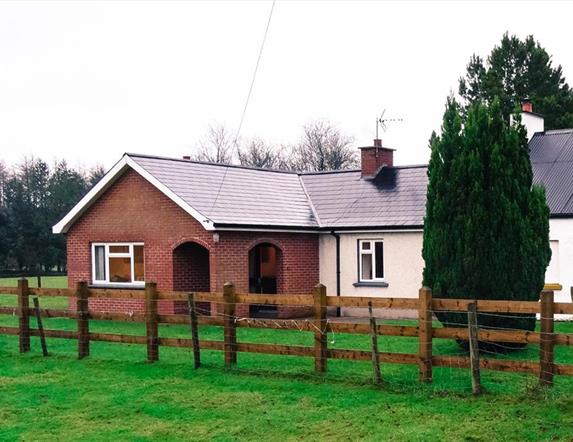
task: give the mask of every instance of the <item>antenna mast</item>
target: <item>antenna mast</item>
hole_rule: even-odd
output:
[[[392,122],[401,122],[404,120],[401,118],[384,118],[385,113],[387,109],[384,109],[381,114],[379,118],[376,119],[376,139],[379,139],[379,128],[380,128],[385,132],[387,129],[387,123]]]

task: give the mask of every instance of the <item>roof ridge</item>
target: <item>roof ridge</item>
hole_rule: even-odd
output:
[[[205,161],[176,158],[154,155],[125,152],[124,155],[131,157],[136,157],[154,159],[178,162],[223,167],[241,169],[277,173],[281,173],[295,175],[300,175],[300,173],[295,171],[281,170],[277,169],[265,168],[232,164],[227,164]]]
[[[310,208],[312,213],[316,220],[318,227],[321,227],[321,223],[320,218],[310,195],[305,186],[304,181],[301,175],[299,173],[298,178],[299,182],[304,193],[306,197]]]
[[[567,133],[571,133],[573,132],[573,128],[565,128],[561,129],[555,129],[547,130],[543,132],[535,133],[542,136],[545,135],[562,134]]]

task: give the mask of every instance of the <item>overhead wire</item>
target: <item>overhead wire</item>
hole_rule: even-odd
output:
[[[256,62],[250,85],[241,116],[239,124],[234,140],[234,146],[238,151],[238,139],[240,134],[250,99],[253,90],[263,51],[267,37],[271,22],[276,1],[277,0],[273,0],[269,14],[266,26]],[[208,215],[210,216],[215,207],[226,178],[229,167],[226,167],[216,195]]]

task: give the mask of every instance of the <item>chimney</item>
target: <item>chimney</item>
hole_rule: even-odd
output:
[[[544,117],[541,115],[533,112],[533,106],[531,100],[527,99],[524,99],[521,105],[521,117],[522,123],[525,128],[527,132],[527,138],[529,142],[534,134],[538,132],[544,132]]]
[[[393,155],[394,149],[387,148],[382,146],[382,139],[374,139],[373,146],[360,147],[361,153],[361,177],[365,179],[374,179],[382,167],[393,167]]]
[[[191,157],[187,155],[186,155],[181,158],[184,160],[191,160]]]

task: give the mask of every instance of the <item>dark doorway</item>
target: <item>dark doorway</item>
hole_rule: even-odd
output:
[[[254,247],[249,253],[249,290],[251,293],[266,294],[277,294],[277,281],[280,250],[276,246],[267,243],[263,243]],[[260,305],[254,304],[250,306],[250,315],[253,317],[275,317],[277,313],[277,306],[273,305]]]
[[[199,292],[210,292],[210,277],[209,254],[208,249],[197,243],[193,242],[185,242],[173,250],[173,289],[176,291]],[[199,313],[206,314],[210,314],[210,303],[204,302],[202,303],[197,303],[197,309]],[[187,302],[182,302],[176,301],[175,313],[185,313],[187,310]]]

